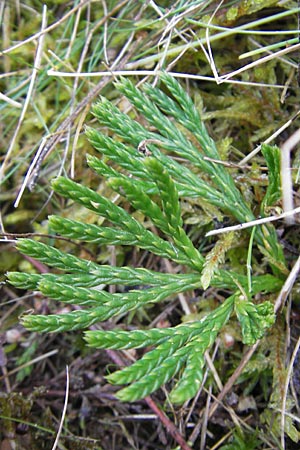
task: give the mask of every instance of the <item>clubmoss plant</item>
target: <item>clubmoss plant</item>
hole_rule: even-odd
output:
[[[181,266],[181,273],[163,273],[141,268],[101,265],[64,252],[52,246],[31,239],[20,239],[17,244],[18,250],[62,272],[61,273],[31,274],[12,272],[8,274],[10,282],[18,287],[37,290],[47,297],[82,307],[66,314],[48,315],[24,315],[21,319],[23,325],[30,330],[41,332],[57,332],[88,328],[94,324],[147,305],[151,305],[190,290],[205,290],[210,286],[223,289],[230,293],[225,301],[203,318],[168,328],[154,329],[100,331],[85,331],[84,338],[90,346],[99,348],[126,349],[153,346],[152,350],[130,366],[110,374],[107,378],[111,383],[128,385],[116,394],[122,401],[132,401],[145,397],[176,376],[176,380],[169,398],[175,403],[182,403],[195,395],[201,383],[205,351],[209,349],[232,314],[235,314],[240,324],[244,343],[251,344],[264,335],[266,329],[274,323],[274,309],[271,301],[257,302],[256,295],[274,292],[280,289],[282,282],[280,276],[285,266],[283,254],[272,225],[259,226],[252,235],[252,244],[258,248],[269,263],[270,273],[250,277],[229,267],[222,267],[225,253],[232,245],[232,235],[223,238],[205,255],[194,245],[184,226],[181,207],[182,199],[197,199],[242,222],[253,220],[254,216],[226,167],[215,162],[220,156],[214,141],[210,137],[193,102],[177,81],[166,73],[161,75],[161,89],[148,84],[138,89],[126,78],[115,84],[150,125],[144,127],[104,98],[92,108],[94,116],[111,131],[110,137],[93,128],[87,128],[87,136],[97,151],[103,155],[102,159],[92,156],[87,157],[89,166],[106,179],[109,186],[152,223],[152,228],[146,221],[142,223],[126,210],[89,188],[62,176],[52,183],[55,192],[101,216],[104,225],[99,226],[57,216],[50,217],[50,226],[56,233],[69,238],[101,245],[136,246]],[[277,148],[264,146],[263,151],[269,170],[269,184],[262,202],[260,213],[263,217],[280,196],[279,177],[279,153]],[[113,293],[97,289],[100,284],[129,286],[126,291]]]

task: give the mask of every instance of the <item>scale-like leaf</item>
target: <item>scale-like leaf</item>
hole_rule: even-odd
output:
[[[235,311],[239,321],[242,329],[243,341],[245,344],[250,345],[254,344],[258,339],[262,338],[267,328],[271,327],[275,321],[274,307],[271,303],[267,301],[261,304],[256,305],[246,299],[241,294],[235,301]]]

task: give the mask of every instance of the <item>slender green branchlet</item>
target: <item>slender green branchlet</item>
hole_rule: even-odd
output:
[[[116,192],[113,201],[88,187],[64,177],[57,178],[52,185],[55,192],[75,204],[90,211],[101,220],[90,223],[60,216],[50,216],[49,225],[54,233],[96,248],[106,246],[136,247],[156,256],[160,269],[154,270],[138,267],[98,264],[96,258],[85,259],[55,246],[29,239],[20,239],[16,246],[22,253],[40,261],[54,270],[46,274],[12,272],[8,274],[9,281],[19,288],[36,290],[47,297],[73,306],[68,313],[44,315],[38,314],[23,314],[20,322],[30,330],[38,332],[54,332],[87,329],[92,325],[116,317],[120,318],[130,312],[162,302],[172,302],[183,292],[188,299],[190,293],[196,300],[195,305],[201,305],[201,296],[206,289],[211,288],[219,291],[215,308],[201,315],[187,316],[188,321],[169,328],[103,331],[85,330],[84,338],[89,346],[108,349],[153,348],[130,366],[110,373],[107,377],[112,384],[125,385],[116,395],[123,401],[134,401],[150,394],[167,382],[171,385],[170,401],[180,404],[196,395],[202,383],[206,351],[213,345],[222,329],[231,317],[235,317],[240,325],[243,343],[250,345],[258,341],[275,321],[273,305],[270,301],[262,301],[263,295],[278,291],[282,285],[282,274],[285,268],[283,252],[272,225],[255,228],[249,245],[247,231],[244,236],[249,251],[239,271],[227,256],[238,240],[237,234],[229,234],[214,243],[205,238],[204,226],[195,230],[186,219],[190,211],[198,210],[202,214],[217,210],[217,216],[228,215],[240,222],[252,220],[255,216],[227,168],[214,161],[220,159],[217,147],[209,135],[193,101],[177,81],[168,74],[162,74],[161,89],[148,84],[139,89],[127,79],[122,79],[115,85],[128,99],[149,126],[120,111],[113,103],[104,98],[92,108],[93,115],[112,132],[110,137],[95,129],[88,127],[86,131],[89,141],[103,157],[87,156],[89,167],[108,181],[109,187]],[[267,215],[269,209],[280,199],[280,154],[277,148],[263,146],[263,152],[269,171],[269,183],[260,206],[260,215]],[[254,251],[261,254],[269,264],[268,273],[251,273],[251,256]],[[165,267],[172,268],[169,274]]]

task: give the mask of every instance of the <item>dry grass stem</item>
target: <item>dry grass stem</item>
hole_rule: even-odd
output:
[[[296,114],[283,125],[274,133],[267,139],[262,143],[266,144],[269,144],[285,130],[299,117],[300,112],[299,110]],[[251,152],[239,162],[239,165],[242,166],[255,156],[257,154],[261,151],[261,149],[262,145],[259,145]]]
[[[282,307],[294,284],[299,273],[300,269],[300,256],[299,256],[294,265],[281,289],[281,290],[276,300],[274,307],[274,312],[277,313]]]
[[[238,231],[253,227],[259,225],[261,225],[279,220],[284,219],[288,217],[293,216],[300,213],[300,207],[298,207],[294,209],[278,215],[275,215],[268,217],[247,222],[232,226],[226,227],[220,229],[212,230],[206,233],[206,237],[211,236],[217,235],[230,232],[231,231]]]
[[[66,368],[66,380],[65,397],[63,409],[60,422],[58,431],[53,445],[52,450],[55,450],[57,447],[59,440],[60,436],[62,432],[63,425],[65,418],[67,410],[69,395],[70,382],[69,377],[69,369],[67,365]]]

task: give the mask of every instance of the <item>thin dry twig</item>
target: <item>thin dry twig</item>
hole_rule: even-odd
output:
[[[66,77],[75,77],[79,76],[83,78],[86,77],[105,77],[109,75],[112,75],[116,77],[121,76],[151,76],[158,77],[162,71],[158,70],[114,70],[108,71],[86,72],[66,72],[49,69],[47,73],[49,76]],[[283,89],[285,85],[277,84],[260,83],[254,82],[249,82],[238,80],[224,80],[224,83],[227,83],[241,85],[272,88]],[[176,78],[182,78],[184,79],[209,81],[214,82],[215,78],[210,76],[206,76],[170,71],[168,69],[168,73]]]
[[[39,159],[42,151],[45,146],[46,142],[47,142],[48,136],[44,137],[43,137],[38,149],[29,167],[25,176],[18,194],[14,203],[14,207],[17,208],[19,205],[21,199],[30,179],[30,178]]]
[[[274,307],[274,312],[277,313],[282,306],[291,290],[299,273],[300,269],[300,255],[297,260],[289,274],[276,300]]]
[[[286,129],[290,126],[295,119],[299,117],[300,111],[298,111],[295,115],[284,124],[274,133],[261,144],[258,146],[251,152],[239,162],[239,165],[242,166],[255,156],[256,154],[260,152],[263,144],[267,144],[271,142],[277,137]]]
[[[30,366],[40,361],[48,358],[58,353],[58,349],[54,349],[35,358],[21,365],[14,369],[10,370],[7,374],[7,376],[10,376],[20,371],[20,370]],[[0,381],[5,377],[1,376],[0,376]]]
[[[210,385],[209,388],[207,396],[205,408],[203,416],[201,432],[200,449],[200,450],[204,450],[206,448],[207,428],[209,420],[209,409],[211,402],[212,385]]]
[[[216,401],[213,403],[211,408],[210,409],[209,414],[209,418],[211,418],[225,397],[241,374],[243,372],[244,368],[247,364],[256,350],[260,342],[260,340],[259,340],[249,349],[243,357],[238,367],[237,368],[228,380],[219,394]]]
[[[299,49],[300,49],[300,43],[293,45],[261,58],[246,65],[237,70],[222,76],[218,79],[218,83],[222,83],[226,80],[227,81],[233,77],[245,71],[255,67],[268,61],[283,55],[290,53]]]
[[[212,230],[206,233],[205,237],[226,233],[232,231],[238,231],[243,230],[247,228],[253,227],[258,225],[262,225],[271,222],[286,218],[286,217],[293,216],[300,213],[300,207],[298,207],[290,211],[288,211],[279,215],[275,215],[268,217],[255,220],[238,224],[233,226],[226,227],[219,229]]]
[[[156,404],[149,395],[145,400],[150,408],[154,411],[170,434],[178,444],[182,450],[192,450],[191,448],[187,443],[179,432],[174,424],[170,420],[167,416]]]
[[[21,108],[22,106],[22,104],[21,103],[14,100],[4,94],[0,92],[0,101],[3,101],[10,104],[12,106],[16,108]]]
[[[64,405],[60,422],[58,431],[53,445],[52,450],[55,450],[57,446],[62,430],[65,417],[67,409],[69,394],[69,370],[67,365],[66,367],[66,383],[65,398]]]
[[[219,76],[213,56],[212,49],[210,43],[209,35],[210,29],[209,27],[213,20],[216,14],[221,7],[223,3],[223,0],[221,0],[215,9],[209,20],[208,25],[206,29],[206,44],[208,49],[207,53],[202,45],[202,49],[207,59],[213,73],[216,83],[219,84]]]

